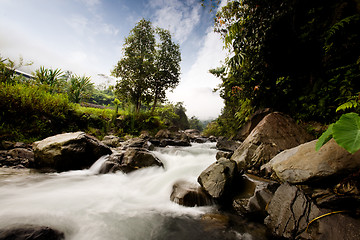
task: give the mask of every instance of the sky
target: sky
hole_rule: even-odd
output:
[[[90,76],[94,84],[101,84],[107,81],[107,84],[115,85],[116,79],[107,80],[98,74],[109,76],[116,63],[121,59],[124,40],[138,21],[144,18],[151,21],[153,25],[170,30],[174,41],[179,44],[182,56],[180,85],[166,96],[171,103],[183,102],[186,109],[188,117],[195,116],[202,120],[214,119],[219,116],[224,104],[218,93],[213,91],[221,81],[209,73],[209,69],[219,67],[226,57],[226,53],[219,35],[213,32],[213,21],[214,13],[201,6],[200,0],[0,0],[0,55],[4,58],[8,58],[17,61],[22,57],[25,63],[34,62],[31,66],[21,68],[21,70],[30,73],[41,66],[54,69],[59,68],[64,71],[71,71],[76,74]]]

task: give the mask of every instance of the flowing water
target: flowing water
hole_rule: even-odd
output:
[[[174,148],[176,147],[159,148],[154,152],[164,164],[164,168],[156,167],[145,168],[128,174],[118,173],[101,175],[97,174],[102,162],[107,158],[102,156],[89,170],[73,171],[47,174],[33,173],[26,171],[0,170],[0,229],[29,224],[48,226],[63,232],[66,239],[83,240],[102,239],[106,240],[165,239],[256,239],[251,234],[222,229],[216,232],[211,227],[203,225],[200,219],[203,214],[214,211],[216,207],[184,207],[171,202],[169,198],[174,182],[181,180],[196,182],[199,175],[202,171],[215,161],[215,143],[206,143],[204,144],[194,144],[190,147]]]

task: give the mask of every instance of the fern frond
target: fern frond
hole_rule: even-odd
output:
[[[357,107],[359,106],[359,102],[355,100],[351,100],[351,101],[345,103],[339,106],[336,110],[336,112],[344,110],[342,111],[344,111],[348,109],[352,109]]]

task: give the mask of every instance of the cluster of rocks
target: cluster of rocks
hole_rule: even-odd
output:
[[[173,191],[171,199],[176,202],[188,206],[200,206],[215,202],[224,208],[262,222],[266,225],[273,236],[289,239],[360,239],[360,222],[359,218],[360,202],[359,182],[360,176],[360,152],[350,154],[331,140],[318,151],[315,150],[316,141],[289,117],[279,112],[271,112],[267,110],[261,112],[256,118],[256,126],[249,123],[245,126],[248,130],[240,131],[244,141],[233,141],[225,139],[219,139],[217,146],[219,150],[216,161],[201,173],[198,179],[198,185],[192,185],[188,192],[191,197],[187,196],[186,187],[189,183],[179,182],[174,185]],[[194,202],[188,203],[189,198]]]

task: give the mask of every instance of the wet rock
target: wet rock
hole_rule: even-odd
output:
[[[233,152],[222,151],[218,151],[216,155],[216,159],[219,160],[221,158],[223,158],[230,159],[233,153]]]
[[[32,166],[34,161],[34,155],[33,151],[25,148],[12,148],[14,149],[6,150],[0,150],[0,167],[11,167],[22,168],[26,167],[27,168]]]
[[[109,147],[106,146],[97,139],[82,132],[76,132],[72,133],[67,133],[56,135],[34,143],[33,145],[34,153],[34,168],[50,168],[58,171],[77,170],[89,167],[103,155],[111,154],[112,152]]]
[[[183,132],[191,139],[189,140],[194,140],[198,138],[201,138],[201,134],[199,130],[195,129],[188,129]]]
[[[262,220],[267,216],[266,208],[272,198],[274,193],[279,185],[277,182],[271,181],[254,176],[250,175],[243,175],[242,179],[237,184],[237,189],[238,193],[233,199],[232,208],[240,215],[245,215],[254,219]]]
[[[304,192],[295,186],[284,183],[276,191],[269,205],[268,210],[269,216],[265,219],[265,223],[275,236],[291,239],[329,239],[333,240],[338,239],[359,239],[360,235],[360,221],[344,214],[343,213],[331,214],[331,210],[319,208],[304,194]],[[320,217],[317,221],[313,219]]]
[[[64,237],[64,233],[63,233],[59,231],[45,226],[40,226],[26,225],[24,226],[7,229],[0,229],[0,240],[60,240],[65,239]]]
[[[121,142],[122,142],[120,138],[116,136],[112,135],[107,135],[109,136],[105,136],[101,142],[106,145],[110,147],[115,147],[113,148],[121,146]]]
[[[205,143],[209,140],[207,138],[203,137],[200,137],[193,139],[193,142],[198,143]]]
[[[217,141],[216,148],[219,150],[231,152],[233,152],[239,147],[241,143],[238,141],[230,140],[224,137],[219,137],[219,139]]]
[[[180,140],[166,139],[162,139],[160,142],[160,147],[173,146],[191,146],[191,143],[189,141],[185,140]]]
[[[341,147],[333,140],[332,140],[327,143],[318,151],[315,150],[316,140],[315,140],[277,154],[268,164],[261,168],[263,169],[270,168],[281,181],[296,184],[314,183],[316,180],[322,182],[348,174],[360,168],[360,151],[354,154],[351,154]]]
[[[120,149],[124,150],[130,148],[143,148],[151,151],[153,150],[155,146],[149,141],[143,138],[133,138],[121,143]]]
[[[190,139],[183,131],[171,132],[167,129],[162,129],[154,136],[156,137],[148,140],[156,146],[164,147],[169,146],[191,146]]]
[[[196,184],[184,181],[177,181],[173,186],[172,192],[170,198],[170,200],[180,205],[186,206],[190,207],[199,206],[211,205],[213,202],[210,196],[204,191],[202,187]]]
[[[265,116],[240,146],[236,150],[230,159],[237,162],[238,168],[241,171],[250,169],[256,172],[258,172],[261,166],[269,161],[281,151],[295,147],[312,139],[312,138],[306,131],[296,124],[294,120],[287,116],[278,112],[274,112]]]
[[[236,163],[228,159],[222,158],[211,165],[206,169],[202,172],[198,178],[198,181],[200,184],[210,196],[218,200],[223,201],[227,201],[232,192],[233,182],[237,178],[236,167]]]
[[[112,154],[102,165],[99,172],[101,174],[109,173],[113,173],[119,171],[126,173],[128,173],[142,168],[154,166],[163,166],[162,162],[152,153],[146,149],[141,149],[129,148],[124,151]]]

